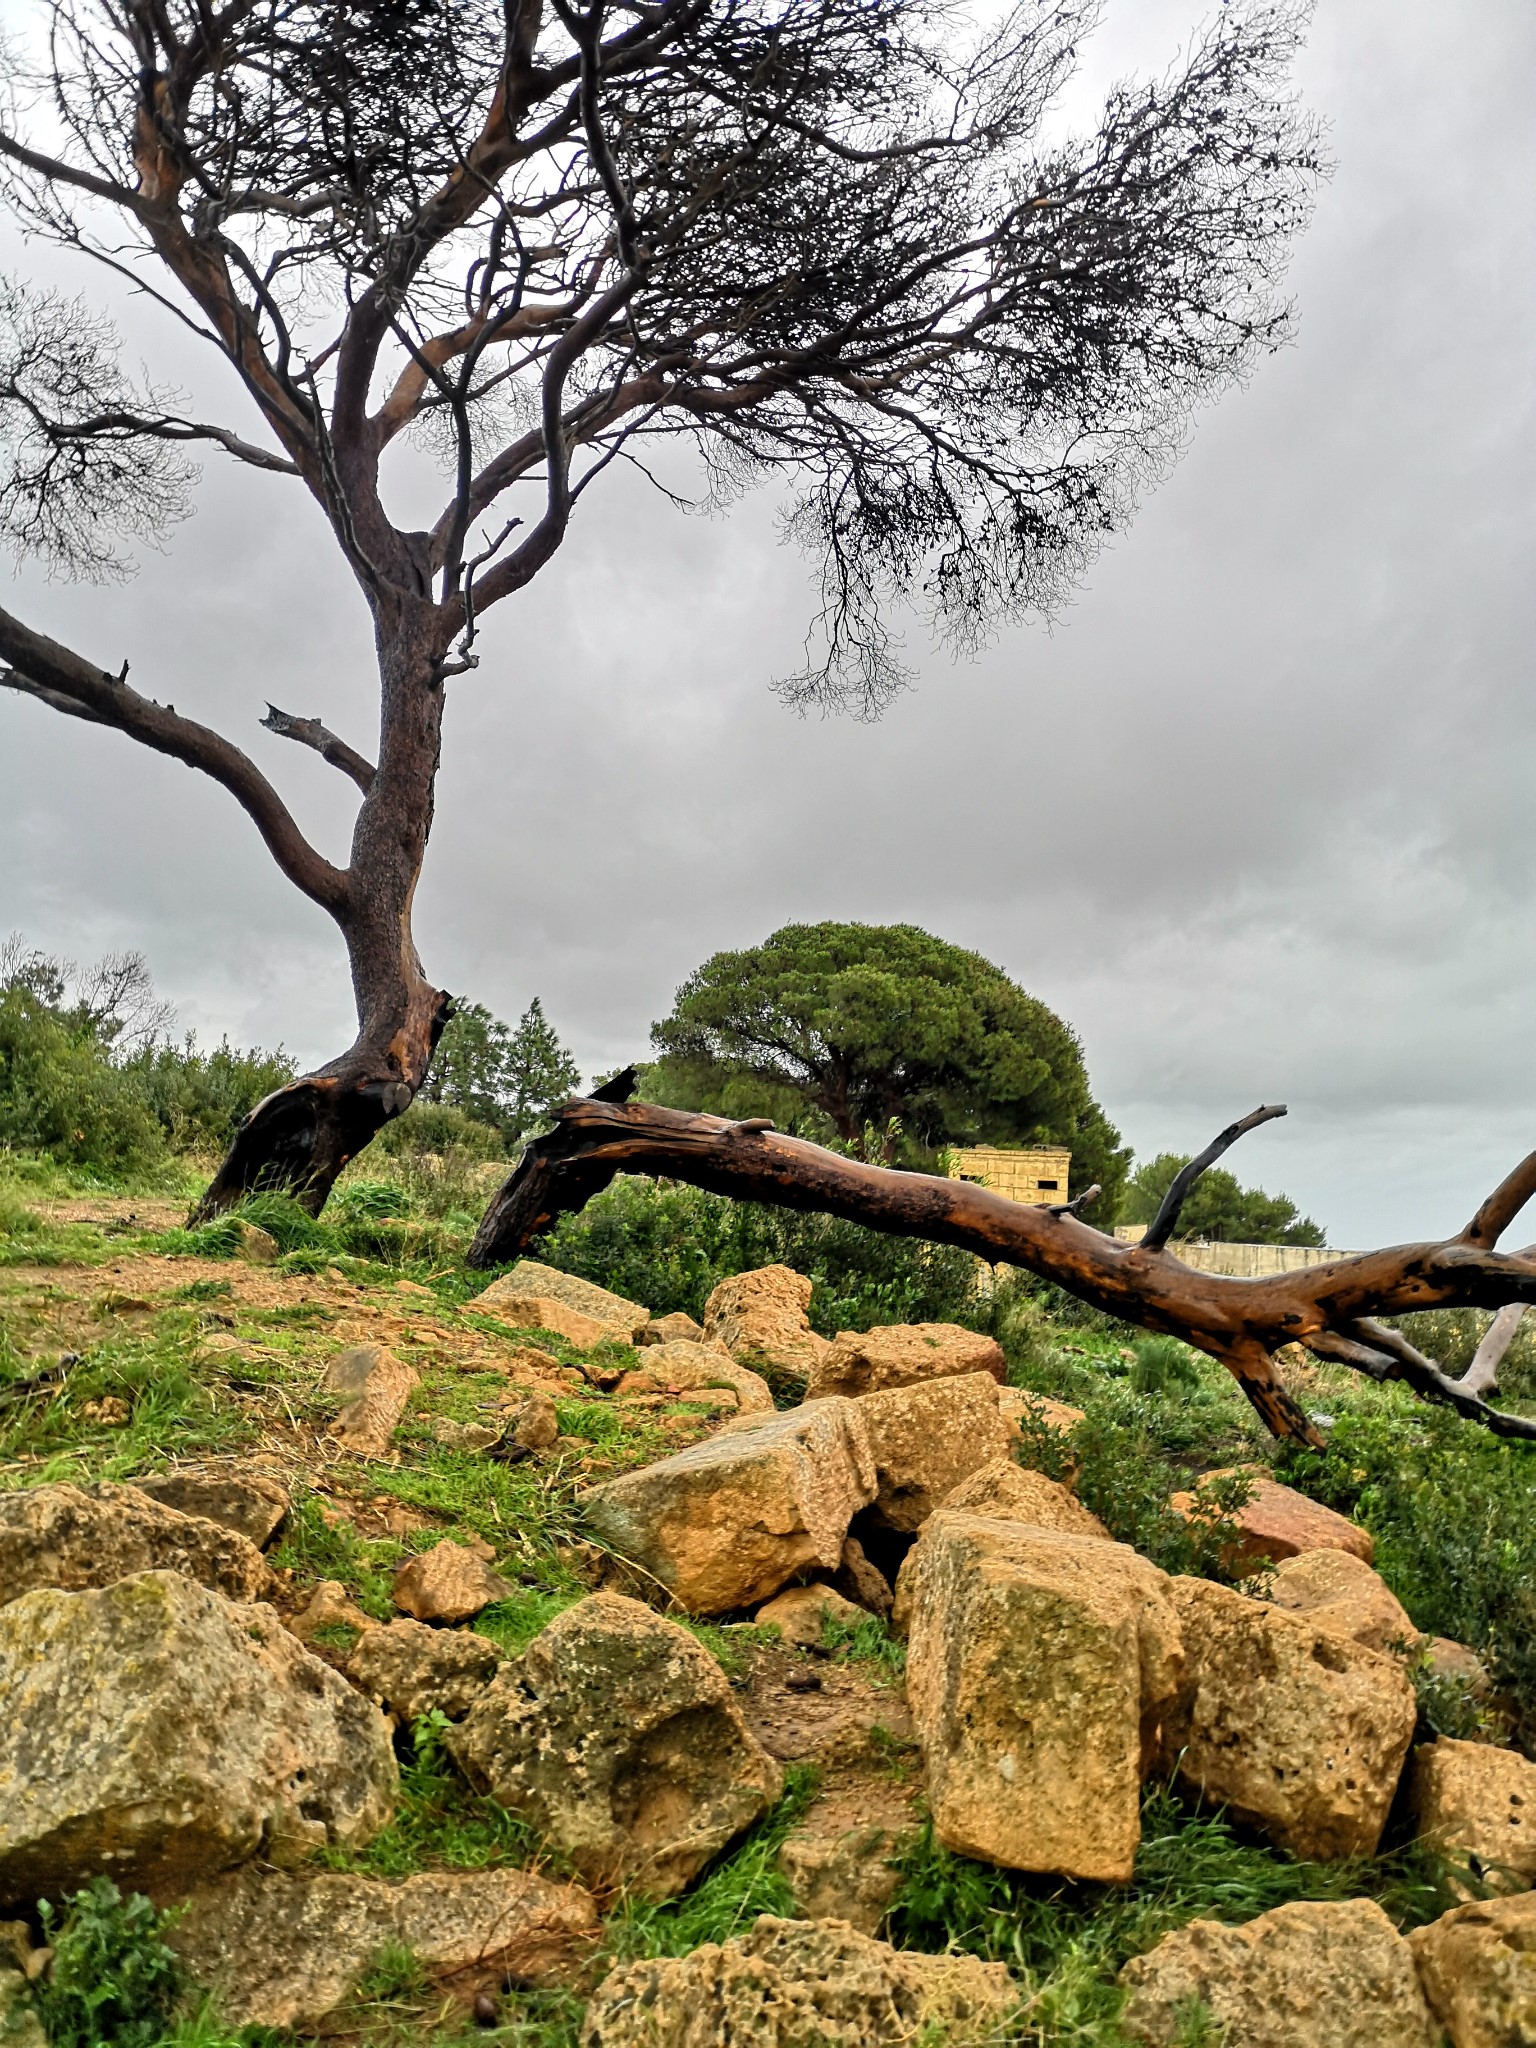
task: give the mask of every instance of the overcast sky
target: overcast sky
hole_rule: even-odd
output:
[[[1536,814],[1536,463],[1536,275],[1529,235],[1536,190],[1536,13],[1525,0],[1322,0],[1301,76],[1338,164],[1291,271],[1299,338],[1199,419],[1183,461],[1094,567],[1055,631],[1020,626],[964,664],[908,641],[921,681],[876,727],[793,717],[768,692],[772,676],[795,667],[810,603],[804,562],[776,544],[773,503],[757,497],[716,521],[678,515],[617,476],[527,599],[496,614],[479,674],[455,683],[417,937],[429,975],[513,1018],[536,992],[589,1073],[640,1053],[679,981],[713,949],[750,944],[790,919],[909,920],[984,952],[1077,1026],[1098,1094],[1139,1154],[1192,1149],[1256,1102],[1288,1101],[1291,1118],[1248,1139],[1232,1165],[1301,1202],[1344,1248],[1451,1231],[1536,1136]],[[233,802],[186,770],[0,691],[0,925],[65,954],[139,946],[188,1027],[324,1058],[352,1035],[344,957],[325,919],[284,885]],[[330,853],[345,852],[349,785],[317,760],[256,730],[267,697],[369,741],[371,647],[361,604],[294,485],[208,467],[196,517],[123,588],[63,588],[23,575],[6,605],[247,743]],[[1163,66],[1198,16],[1197,0],[1113,0],[1076,98],[1131,69]]]

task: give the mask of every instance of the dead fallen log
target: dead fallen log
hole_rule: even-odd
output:
[[[1297,1272],[1248,1280],[1196,1272],[1168,1248],[1183,1203],[1202,1172],[1247,1130],[1286,1112],[1266,1106],[1230,1126],[1177,1177],[1141,1243],[1127,1244],[1094,1228],[1074,1213],[1081,1201],[1052,1208],[1024,1206],[969,1182],[869,1165],[773,1130],[757,1118],[742,1123],[630,1101],[577,1098],[560,1108],[554,1130],[530,1143],[483,1217],[468,1259],[481,1268],[514,1259],[562,1214],[580,1209],[620,1172],[668,1176],[737,1199],[833,1214],[878,1230],[958,1246],[989,1260],[1026,1268],[1110,1315],[1184,1340],[1225,1365],[1274,1436],[1320,1445],[1320,1433],[1281,1383],[1272,1353],[1292,1342],[1381,1382],[1394,1380],[1502,1436],[1536,1441],[1536,1422],[1494,1408],[1377,1318],[1439,1308],[1497,1308],[1536,1301],[1536,1248],[1501,1255],[1496,1242],[1536,1191],[1536,1152],[1528,1156],[1492,1193],[1458,1237],[1353,1255]]]

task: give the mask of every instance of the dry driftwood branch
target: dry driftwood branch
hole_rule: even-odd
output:
[[[1465,1392],[1484,1397],[1497,1389],[1499,1370],[1525,1314],[1526,1306],[1523,1302],[1513,1302],[1500,1309],[1484,1334],[1471,1363],[1458,1383]],[[1536,1247],[1530,1247],[1524,1256],[1536,1255]]]
[[[1298,1272],[1247,1280],[1194,1271],[1164,1246],[1121,1242],[1059,1209],[1021,1205],[969,1182],[872,1166],[781,1133],[654,1105],[580,1098],[559,1109],[555,1130],[531,1142],[489,1209],[471,1248],[470,1264],[486,1266],[513,1259],[563,1213],[579,1209],[621,1172],[668,1175],[724,1195],[834,1214],[879,1230],[959,1246],[991,1261],[1021,1266],[1118,1318],[1182,1339],[1226,1365],[1274,1436],[1321,1445],[1320,1432],[1281,1384],[1271,1354],[1294,1341],[1379,1380],[1401,1379],[1424,1399],[1443,1403],[1502,1436],[1536,1440],[1536,1422],[1493,1409],[1374,1318],[1436,1308],[1536,1302],[1536,1250],[1500,1255],[1493,1242],[1536,1186],[1536,1153],[1522,1163],[1458,1237],[1344,1257]],[[1218,1157],[1234,1135],[1277,1113],[1271,1108],[1230,1127],[1202,1159]]]

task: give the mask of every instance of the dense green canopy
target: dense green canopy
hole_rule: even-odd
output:
[[[1323,1228],[1300,1213],[1295,1203],[1282,1194],[1272,1196],[1259,1188],[1243,1188],[1232,1173],[1214,1167],[1203,1174],[1184,1203],[1176,1232],[1180,1238],[1240,1243],[1265,1243],[1322,1246],[1327,1242]],[[1121,1209],[1121,1221],[1151,1223],[1175,1175],[1188,1163],[1189,1155],[1162,1153],[1138,1166],[1127,1187]]]
[[[760,946],[713,955],[679,990],[672,1015],[652,1028],[659,1061],[647,1076],[647,1094],[664,1103],[736,1116],[767,1115],[786,1128],[887,1161],[929,1165],[947,1145],[1059,1143],[1071,1146],[1073,1190],[1097,1180],[1106,1191],[1093,1220],[1110,1221],[1130,1158],[1090,1091],[1079,1042],[1069,1026],[986,959],[910,925],[830,923],[785,926]]]

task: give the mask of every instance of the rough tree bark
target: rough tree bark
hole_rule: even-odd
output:
[[[1320,1447],[1323,1436],[1281,1383],[1271,1354],[1291,1342],[1381,1381],[1400,1379],[1422,1398],[1443,1403],[1503,1436],[1536,1440],[1536,1423],[1492,1408],[1375,1317],[1426,1309],[1536,1301],[1536,1251],[1499,1255],[1496,1241],[1536,1190],[1536,1152],[1517,1166],[1455,1239],[1385,1249],[1270,1278],[1243,1280],[1196,1272],[1167,1248],[1183,1202],[1200,1174],[1245,1131],[1285,1111],[1265,1106],[1228,1128],[1178,1176],[1142,1241],[1127,1244],[1092,1228],[1077,1213],[1097,1190],[1052,1208],[1021,1205],[972,1183],[872,1166],[776,1132],[760,1118],[738,1123],[639,1103],[578,1099],[562,1106],[553,1132],[530,1143],[484,1217],[468,1258],[481,1268],[514,1258],[563,1213],[579,1209],[621,1172],[664,1175],[737,1198],[835,1214],[875,1229],[962,1247],[990,1260],[1025,1267],[1107,1313],[1186,1341],[1226,1366],[1273,1435]]]

